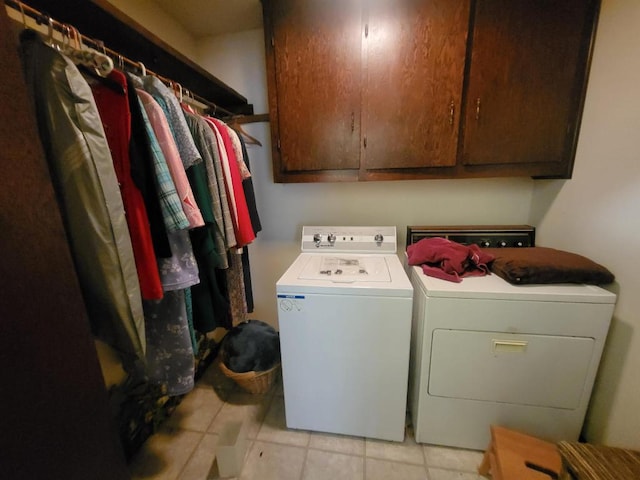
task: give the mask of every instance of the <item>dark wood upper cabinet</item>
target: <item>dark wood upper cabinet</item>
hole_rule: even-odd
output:
[[[560,2],[552,0],[478,0],[475,5],[472,44],[466,101],[462,162],[466,167],[482,166],[496,170],[521,171],[529,175],[570,177],[580,121],[586,81],[586,74],[598,2],[581,0],[564,0]]]
[[[270,110],[273,144],[274,174],[275,182],[341,181],[502,176],[571,177],[600,0],[410,0],[350,0],[346,2],[313,0],[263,0]]]
[[[447,167],[455,166],[461,105],[466,46],[469,17],[469,0],[456,1],[446,0],[405,0],[401,1],[371,0],[365,5],[366,23],[363,98],[363,133],[366,137],[363,168],[367,170],[392,168]]]
[[[269,13],[270,24],[268,41],[272,47],[267,49],[270,56],[270,87],[273,94],[269,109],[275,122],[277,158],[276,181],[280,175],[319,171],[324,172],[335,170],[358,175],[360,152],[361,31],[362,22],[360,2],[356,0],[305,1],[282,0],[267,3],[272,7]]]

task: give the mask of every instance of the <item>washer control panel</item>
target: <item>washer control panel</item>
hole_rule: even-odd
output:
[[[302,240],[301,249],[306,252],[331,251],[342,253],[397,253],[396,226],[369,226],[365,227],[353,226],[304,226],[302,232]]]

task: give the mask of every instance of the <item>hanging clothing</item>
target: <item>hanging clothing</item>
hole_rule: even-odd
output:
[[[262,230],[261,222],[259,217],[253,184],[251,175],[250,177],[245,178],[242,183],[253,230],[256,235]],[[248,171],[251,171],[250,161],[246,145],[241,136],[238,137],[241,143],[242,154]]]
[[[236,247],[244,246],[254,239],[255,235],[250,225],[244,193],[242,189],[238,163],[226,124],[213,118],[207,118],[210,128],[216,133],[217,147],[225,175],[225,186],[228,196],[231,200],[233,226],[236,239]],[[231,321],[232,325],[236,325],[247,319],[247,307],[245,295],[243,266],[240,252],[232,248],[229,253],[229,268],[225,277],[230,307]]]
[[[241,142],[239,136],[235,130],[225,124],[226,129],[232,144],[233,151],[235,156],[242,181],[243,181],[251,177],[251,174],[245,162],[244,155]]]
[[[142,90],[138,90],[138,94],[146,113],[153,134],[151,141],[156,141],[161,152],[181,201],[182,211],[186,214],[187,220],[186,228],[204,225],[203,219],[192,192],[185,172],[182,166],[177,149],[166,118],[162,110],[152,96]],[[171,258],[158,259],[158,266],[164,291],[169,291],[183,289],[199,283],[199,273],[188,231],[184,229],[168,232],[172,254]]]
[[[177,98],[159,79],[153,76],[146,76],[142,78],[144,90],[151,94],[159,103],[165,111],[166,117],[170,126],[185,170],[194,164],[202,161],[190,133]]]
[[[199,352],[199,346],[195,330],[193,324],[193,312],[192,301],[191,288],[184,289],[185,299],[185,306],[188,326],[190,331],[191,343],[194,356],[197,356]]]
[[[262,227],[258,212],[252,180],[252,176],[244,179],[242,184],[244,190],[252,226],[253,230],[256,235],[261,231]],[[254,302],[252,288],[252,282],[250,273],[249,246],[243,248],[242,255],[243,276],[246,302],[247,306],[247,313],[252,313],[254,310]],[[250,161],[246,145],[242,137],[239,134],[243,156],[247,169],[251,171]]]
[[[189,228],[195,228],[205,224],[198,206],[193,195],[178,149],[168,119],[160,106],[152,96],[143,90],[138,90],[137,92],[147,113],[147,115],[164,156],[170,173],[177,191],[181,200],[183,210],[189,221]]]
[[[252,242],[255,238],[255,234],[252,227],[242,185],[242,181],[237,161],[234,154],[231,140],[225,124],[217,119],[211,119],[218,129],[222,139],[223,145],[227,155],[231,183],[227,184],[228,188],[232,193],[234,200],[234,208],[236,215],[236,233],[237,247],[242,247]]]
[[[97,105],[113,160],[115,172],[118,180],[132,244],[138,277],[143,298],[149,300],[162,298],[163,293],[149,226],[149,221],[143,198],[132,177],[132,160],[129,154],[129,148],[131,136],[131,116],[128,103],[126,78],[122,72],[114,70],[106,77],[110,84],[91,77],[87,78]]]
[[[66,229],[70,247],[93,333],[122,354],[125,368],[129,368],[136,358],[145,359],[145,327],[138,279],[121,197],[111,157],[100,118],[89,86],[74,64],[59,52],[44,44],[36,32],[27,30],[21,34],[21,51],[27,82],[34,102],[39,131]]]
[[[212,331],[219,327],[228,328],[232,326],[230,309],[223,278],[221,283],[220,274],[227,271],[216,268],[217,255],[215,251],[211,237],[208,233],[206,227],[201,227],[190,232],[193,247],[198,265],[200,282],[191,288],[193,315],[193,324],[196,330],[204,333]]]
[[[234,199],[230,192],[229,187],[231,180],[226,151],[223,145],[223,141],[216,125],[210,117],[203,117],[209,127],[214,135],[215,139],[214,146],[216,147],[211,150],[214,155],[214,166],[218,182],[223,211],[223,216],[225,231],[225,239],[227,248],[231,248],[236,246],[237,242],[235,234],[236,230],[236,217]]]
[[[131,118],[131,135],[129,147],[129,153],[131,160],[131,177],[141,193],[145,204],[154,251],[157,257],[164,258],[170,257],[171,253],[165,225],[163,219],[158,188],[156,184],[156,178],[153,155],[147,134],[141,107],[131,75],[125,74],[127,83],[127,96]]]
[[[156,100],[145,91],[138,89],[137,94],[144,110],[149,127],[147,131],[152,144],[156,145],[158,159],[162,159],[170,174],[168,179],[177,190],[180,201],[180,208],[186,220],[181,229],[170,231],[168,235],[172,253],[171,258],[158,259],[158,266],[165,294],[161,301],[148,301],[144,303],[145,319],[148,330],[148,347],[147,358],[149,377],[152,382],[166,385],[169,396],[185,394],[193,388],[194,380],[194,333],[191,321],[191,288],[200,283],[200,275],[191,240],[187,228],[202,228],[204,221],[192,191],[172,132],[172,128],[163,110]]]
[[[212,235],[214,240],[216,251],[220,257],[218,267],[225,269],[228,267],[224,234],[224,222],[220,183],[225,179],[218,179],[216,175],[216,170],[214,166],[214,150],[217,149],[215,136],[205,121],[199,116],[189,112],[185,112],[185,118],[193,137],[195,143],[203,159],[203,166],[206,177],[207,186],[209,193],[207,199],[203,198],[203,202],[210,201],[213,218],[210,220],[213,225]],[[224,184],[221,189],[224,190]]]
[[[162,151],[156,137],[145,109],[138,97],[139,105],[143,119],[145,130],[145,135],[151,148],[155,173],[155,181],[158,187],[158,197],[160,202],[163,219],[167,233],[187,228],[190,224],[185,214],[179,197]]]
[[[229,256],[230,260],[230,265],[226,277],[232,321],[232,325],[235,326],[247,320],[248,310],[246,299],[245,290],[243,267],[241,252],[230,252]]]
[[[191,114],[185,112],[185,116],[195,142],[205,162],[194,165],[187,170],[187,174],[198,203],[202,208],[203,217],[205,221],[205,226],[191,230],[190,234],[200,274],[200,283],[192,288],[193,306],[193,319],[195,328],[202,332],[209,332],[218,327],[230,328],[232,324],[230,317],[229,303],[223,294],[218,283],[217,269],[228,267],[227,257],[221,232],[217,226],[213,211],[214,204],[205,167],[206,162],[210,160],[207,149],[210,148],[200,131],[201,125],[198,118]],[[223,245],[218,246],[214,240],[217,233]],[[205,131],[212,135],[208,126],[203,124]],[[217,250],[222,247],[222,251]]]
[[[166,385],[168,395],[172,396],[186,394],[194,388],[194,360],[191,336],[188,324],[184,290],[166,292],[162,300],[144,302],[146,332],[147,330],[147,372],[151,383]]]
[[[170,245],[173,253],[172,257],[165,259],[158,259],[158,267],[164,292],[184,289],[200,283],[198,268],[188,230],[183,230],[169,233]]]

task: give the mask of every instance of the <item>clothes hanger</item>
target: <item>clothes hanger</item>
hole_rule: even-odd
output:
[[[45,15],[44,19],[46,22],[48,30],[46,43],[51,47],[55,49],[59,50],[59,46],[54,40],[53,31],[54,33],[53,21],[52,17],[46,16]]]
[[[23,26],[26,30],[28,27],[26,19],[26,15],[24,10],[24,6],[21,1],[20,3],[19,0],[17,3],[21,14]]]
[[[238,133],[242,135],[246,140],[247,144],[262,146],[261,142],[254,137],[250,135],[244,130],[239,122],[237,122],[237,117],[232,117],[228,124],[230,128],[234,129]]]
[[[86,62],[76,63],[74,60],[79,71],[95,80],[119,94],[125,95],[125,90],[120,84],[106,76],[102,75],[100,70],[95,68],[95,64],[92,62]],[[62,50],[65,55],[74,55],[72,51],[78,50],[74,47],[71,47],[72,33],[76,39],[80,35],[76,28],[66,24],[63,24],[62,31]],[[106,52],[101,54],[106,57]],[[113,64],[111,60],[111,68],[111,72]],[[106,69],[102,69],[102,71],[106,71]]]
[[[82,42],[82,37],[78,30],[73,26],[65,24],[63,28],[63,53],[69,57],[72,61],[78,65],[82,65],[89,69],[93,70],[96,74],[102,77],[106,77],[114,68],[112,59],[107,55],[92,48],[86,47]],[[64,31],[67,31],[67,37],[69,41],[65,43],[65,38]],[[72,40],[74,44],[71,44]]]
[[[198,111],[198,109],[194,108],[192,100],[196,100],[192,96],[191,92],[187,88],[182,89],[180,85],[181,93],[180,91],[179,101],[183,109],[188,112],[195,115],[201,115],[201,112]]]

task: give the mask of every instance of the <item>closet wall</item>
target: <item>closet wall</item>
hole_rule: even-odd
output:
[[[0,397],[0,429],[3,433],[0,442],[0,462],[3,478],[26,480],[50,478],[74,480],[96,479],[115,480],[130,478],[113,426],[108,400],[60,215],[49,176],[17,54],[17,42],[4,8],[0,13],[0,71],[4,72],[0,86],[0,103],[4,107],[0,119],[0,177],[2,184],[0,191],[0,246],[4,255],[0,267],[0,383],[2,390]]]

